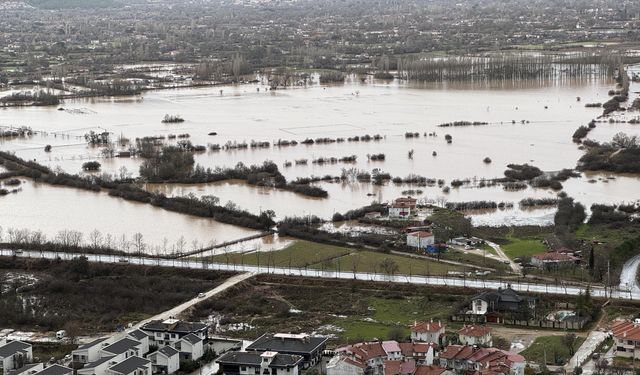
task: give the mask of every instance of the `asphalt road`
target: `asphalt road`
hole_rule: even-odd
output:
[[[131,256],[126,257],[126,261],[133,264],[170,267],[247,272],[256,274],[265,273],[280,275],[317,278],[328,278],[415,284],[422,285],[434,285],[460,287],[467,287],[477,289],[494,289],[510,287],[517,291],[561,295],[577,295],[584,292],[585,287],[556,284],[550,284],[526,282],[511,280],[495,280],[475,278],[460,278],[440,276],[400,275],[327,271],[278,267],[207,263],[191,260],[173,260]],[[84,255],[90,262],[120,263],[120,258],[112,255],[107,255],[29,251],[21,251],[14,256],[29,258],[72,259]],[[640,291],[628,290],[621,288],[612,288],[608,290],[600,286],[593,286],[589,289],[594,297],[608,297],[614,299],[640,299]],[[0,256],[13,256],[14,250],[0,250]]]

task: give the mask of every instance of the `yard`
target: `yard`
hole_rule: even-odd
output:
[[[328,270],[363,272],[385,274],[412,275],[445,275],[450,271],[462,271],[462,267],[442,263],[432,260],[420,259],[406,256],[370,251],[357,251],[345,256],[337,258],[329,262],[314,265],[312,268]]]
[[[519,354],[523,355],[528,361],[532,361],[541,364],[545,362],[546,358],[546,365],[562,365],[571,358],[570,352],[564,336],[543,336],[535,339],[535,341],[530,346]],[[574,344],[574,349],[576,350],[581,346],[585,339],[582,337],[577,337]]]

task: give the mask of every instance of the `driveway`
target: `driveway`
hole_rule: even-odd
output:
[[[498,255],[501,260],[506,261],[508,262],[510,267],[515,274],[521,275],[522,273],[521,267],[517,264],[510,258],[506,255],[499,245],[495,243],[487,241],[485,241],[485,243],[494,249]]]

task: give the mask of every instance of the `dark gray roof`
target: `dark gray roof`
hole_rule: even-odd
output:
[[[32,364],[27,364],[22,367],[18,369],[11,370],[7,372],[7,375],[15,375],[23,373],[35,367],[40,365],[40,363],[30,363]]]
[[[31,345],[17,340],[11,341],[0,347],[0,358],[5,358],[13,355],[19,352],[22,352],[31,347]]]
[[[128,335],[136,339],[137,340],[141,340],[147,337],[148,337],[148,335],[142,331],[138,329],[137,329],[128,333]]]
[[[202,338],[199,337],[193,334],[189,334],[185,336],[182,339],[192,344],[192,345],[202,341]]]
[[[102,349],[108,352],[114,354],[121,354],[127,352],[127,351],[136,347],[140,344],[138,341],[128,338],[124,338]]]
[[[76,349],[78,350],[87,349],[92,347],[105,341],[109,338],[107,337],[103,337],[94,340],[88,343],[81,345]]]
[[[261,352],[227,352],[215,361],[222,365],[229,364],[251,366],[259,366],[262,362]],[[293,367],[300,364],[304,358],[298,355],[280,354],[279,352],[274,358],[269,367]]]
[[[159,351],[157,352],[161,353],[166,356],[169,357],[179,354],[180,352],[172,347],[168,346],[165,346],[157,350]]]
[[[35,374],[38,375],[64,375],[72,373],[73,371],[72,369],[67,367],[55,364],[51,366],[50,366],[39,372]]]
[[[314,336],[309,336],[305,339],[291,338],[285,338],[275,337],[270,334],[265,334],[247,347],[247,351],[273,351],[283,353],[292,353],[296,354],[307,353],[312,353],[313,351],[326,344],[328,339],[326,337]]]
[[[93,362],[85,364],[86,365],[82,368],[85,369],[87,369],[94,368],[107,362],[113,358],[115,357],[113,356],[105,356]]]
[[[166,324],[161,320],[155,320],[148,323],[141,327],[142,330],[145,330],[157,332],[163,332],[180,333],[185,334],[205,330],[209,327],[207,324],[196,322],[192,322],[178,321],[172,324]]]
[[[138,369],[146,368],[150,361],[146,359],[137,356],[133,356],[109,368],[109,370],[126,375],[131,373]]]

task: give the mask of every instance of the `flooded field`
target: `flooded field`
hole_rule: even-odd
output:
[[[194,217],[171,212],[145,204],[135,203],[111,197],[104,193],[98,193],[70,188],[49,186],[24,180],[20,192],[0,197],[0,224],[6,237],[9,228],[18,229],[40,230],[50,239],[54,239],[60,230],[76,230],[82,232],[85,243],[89,240],[89,233],[97,229],[104,236],[111,235],[115,245],[119,247],[123,234],[128,242],[132,241],[133,235],[138,232],[142,234],[149,253],[162,252],[163,240],[167,238],[169,252],[183,236],[185,242],[184,251],[192,250],[195,240],[200,246],[220,243],[245,237],[259,233],[252,230],[221,223],[211,219]]]
[[[548,172],[573,167],[583,153],[571,139],[575,129],[601,114],[601,108],[585,108],[585,103],[607,101],[607,91],[614,87],[613,81],[602,78],[574,81],[500,83],[486,84],[415,84],[396,81],[388,82],[369,79],[363,82],[352,76],[344,85],[315,85],[272,91],[263,83],[228,86],[151,91],[134,98],[68,100],[59,107],[27,107],[0,110],[0,126],[28,126],[40,132],[33,137],[0,141],[0,149],[13,151],[19,156],[73,173],[80,173],[83,161],[99,159],[104,172],[136,175],[141,161],[135,158],[101,159],[100,150],[86,145],[83,135],[90,130],[107,130],[114,139],[122,136],[132,140],[136,137],[188,133],[193,144],[224,144],[228,142],[294,140],[300,142],[307,138],[329,137],[333,138],[380,134],[380,141],[303,145],[258,149],[207,151],[196,155],[196,162],[207,167],[231,167],[238,163],[253,164],[273,159],[287,178],[341,174],[343,167],[371,171],[376,168],[402,178],[412,173],[449,182],[457,178],[501,178],[508,163],[530,163]],[[554,209],[520,210],[517,204],[522,198],[554,196],[552,190],[531,188],[515,192],[506,192],[500,187],[483,188],[459,187],[446,194],[436,187],[330,183],[320,185],[330,193],[327,199],[307,198],[293,193],[249,186],[235,180],[216,184],[190,185],[156,185],[147,187],[172,196],[214,194],[223,202],[231,201],[252,212],[273,208],[278,217],[313,214],[325,218],[369,203],[375,199],[389,201],[409,189],[424,190],[418,197],[431,202],[485,200],[514,203],[515,208],[473,214],[475,223],[498,225],[504,223],[550,223]],[[640,180],[632,175],[609,180],[605,177],[590,184],[591,177],[585,176],[564,182],[565,192],[585,204],[630,202],[636,199]],[[599,123],[588,137],[604,142],[620,131],[635,135],[640,134],[639,126],[619,123]],[[322,157],[341,157],[356,154],[357,163],[313,164],[312,160]],[[484,126],[440,127],[436,125],[460,120],[489,122]],[[178,114],[187,121],[180,124],[162,124],[164,114]],[[308,164],[284,167],[285,162],[308,158]],[[367,155],[385,153],[385,161],[369,161]],[[420,133],[418,138],[404,138],[408,131]],[[444,138],[448,132],[454,141],[448,145]],[[640,91],[640,85],[634,82],[630,91]],[[27,197],[34,192],[26,189],[19,195]],[[47,144],[53,145],[50,153],[43,151]],[[483,163],[485,157],[491,158],[492,163]],[[414,151],[413,158],[407,157],[410,150]],[[424,136],[435,131],[438,136]]]

